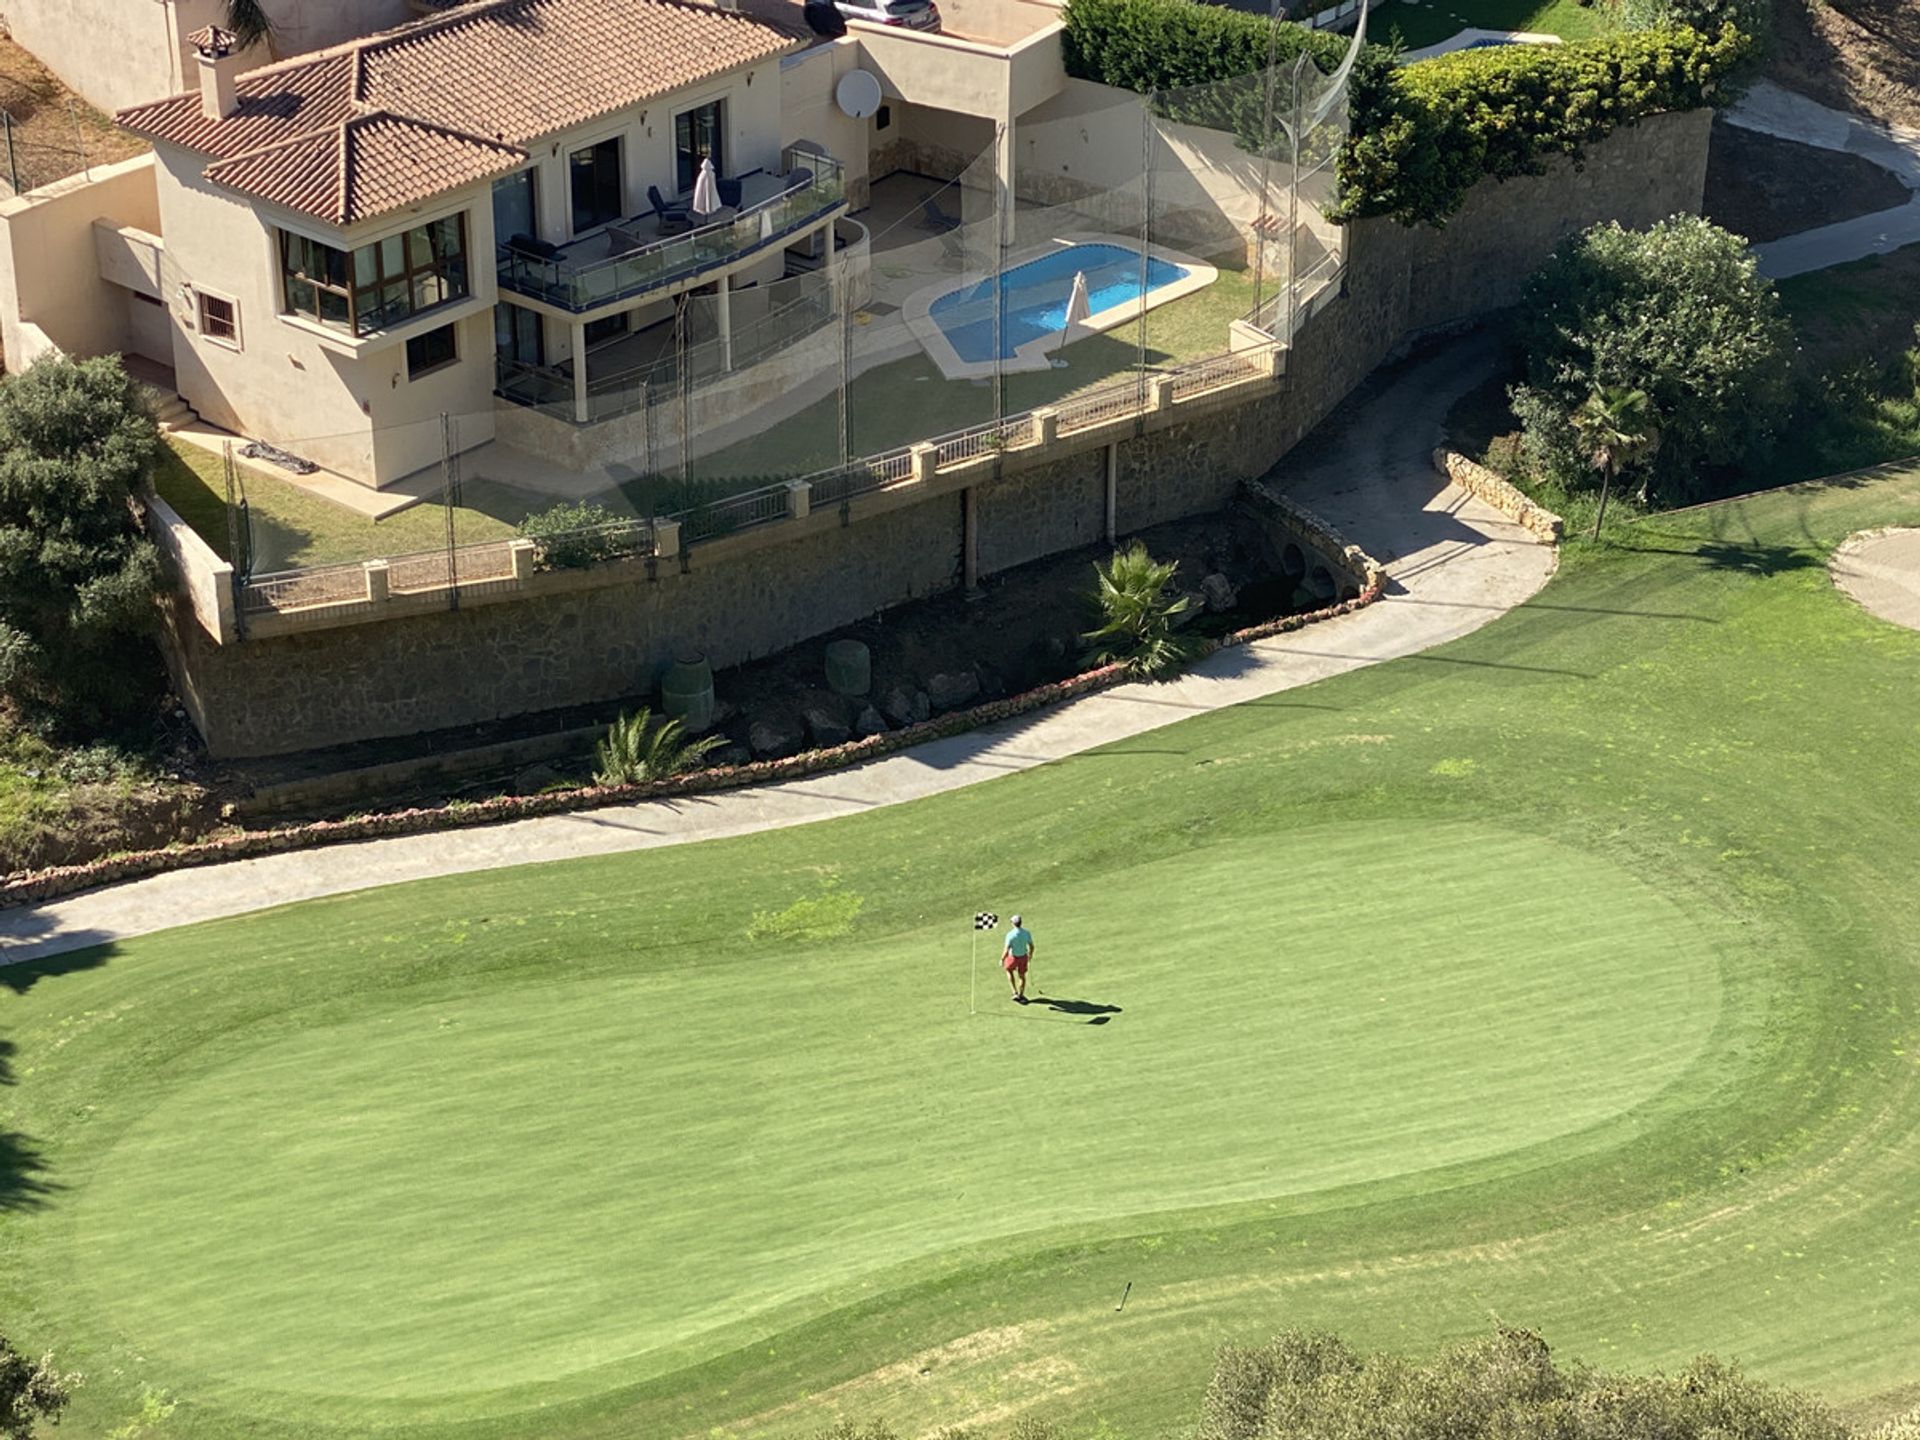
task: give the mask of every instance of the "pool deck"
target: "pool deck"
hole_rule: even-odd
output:
[[[924,286],[907,295],[902,308],[906,324],[947,380],[978,379],[1006,373],[1049,370],[1055,351],[1086,335],[1098,333],[1138,318],[1143,312],[1203,290],[1218,278],[1218,269],[1204,260],[1157,245],[1147,245],[1148,258],[1178,267],[1185,272],[1180,278],[1092,314],[1085,321],[1025,343],[1001,360],[968,361],[961,358],[944,329],[932,314],[932,306],[947,295],[986,283],[995,271],[971,271]],[[1108,245],[1138,254],[1142,245],[1138,239],[1117,235],[1073,232],[1010,254],[1000,274],[1007,274],[1063,248],[1082,245]]]

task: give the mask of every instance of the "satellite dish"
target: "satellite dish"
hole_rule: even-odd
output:
[[[837,84],[835,93],[836,103],[845,114],[856,119],[867,119],[876,112],[882,102],[882,90],[879,80],[870,72],[860,69],[855,69],[842,76]]]

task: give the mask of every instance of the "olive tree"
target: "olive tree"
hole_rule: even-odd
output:
[[[79,728],[94,728],[124,718],[152,699],[150,681],[156,673],[150,639],[161,576],[156,552],[142,531],[134,496],[149,476],[158,452],[157,430],[116,357],[79,362],[49,357],[0,382],[0,689],[18,704]]]
[[[80,1377],[63,1373],[56,1369],[50,1355],[35,1361],[18,1351],[4,1336],[0,1336],[0,1440],[31,1440],[40,1421],[56,1423]]]
[[[1792,333],[1772,284],[1759,276],[1743,239],[1702,219],[1678,215],[1645,231],[1629,231],[1609,221],[1564,242],[1525,287],[1516,330],[1525,361],[1525,383],[1514,391],[1513,408],[1522,423],[1527,462],[1567,487],[1593,483],[1597,478],[1574,417],[1596,392],[1641,391],[1648,397],[1648,421],[1661,443],[1636,473],[1642,499],[1670,505],[1709,494],[1719,473],[1766,458],[1786,405]]]

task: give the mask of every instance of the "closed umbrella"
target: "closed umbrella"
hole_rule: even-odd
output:
[[[718,189],[718,177],[711,157],[703,157],[693,190],[690,209],[694,216],[703,217],[711,215],[722,207]]]
[[[1076,271],[1065,311],[1061,343],[1065,344],[1072,339],[1076,328],[1083,327],[1091,314],[1087,280],[1084,271]]]

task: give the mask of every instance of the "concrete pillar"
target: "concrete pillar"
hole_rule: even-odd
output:
[[[680,552],[680,521],[663,519],[654,521],[654,555],[660,559],[670,559],[678,556]]]
[[[963,554],[963,576],[964,588],[969,592],[977,590],[979,577],[978,570],[978,549],[976,487],[968,486],[962,492]]]
[[[1117,493],[1118,447],[1116,443],[1109,443],[1104,449],[1104,532],[1109,545],[1117,539]]]
[[[920,442],[910,447],[910,477],[915,482],[925,482],[932,478],[936,470],[937,447],[928,442]]]
[[[380,605],[390,598],[390,571],[388,562],[383,558],[364,562],[366,597],[369,602]]]
[[[1153,412],[1164,412],[1173,408],[1174,398],[1173,380],[1171,376],[1157,375],[1149,378],[1148,391],[1148,411]]]
[[[1043,446],[1049,445],[1058,440],[1059,416],[1057,409],[1043,406],[1035,409],[1031,414],[1037,443]]]
[[[535,541],[528,539],[517,539],[509,542],[509,549],[513,580],[524,581],[536,571],[538,547]]]
[[[729,276],[723,272],[717,280],[717,316],[722,367],[723,371],[730,372],[733,366],[731,342],[730,305],[730,289]]]
[[[805,518],[810,512],[810,482],[801,480],[787,482],[789,517],[796,519]]]
[[[590,418],[587,388],[587,351],[584,323],[575,320],[570,327],[573,373],[575,423],[586,424]]]

